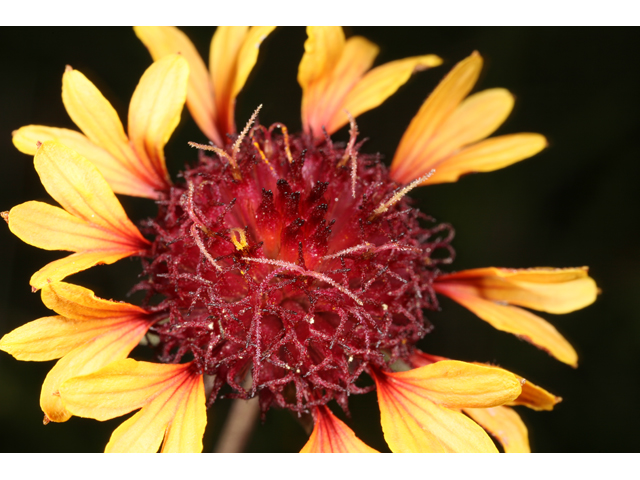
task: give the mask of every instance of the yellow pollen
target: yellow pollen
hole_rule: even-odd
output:
[[[243,229],[235,227],[231,229],[230,236],[233,243],[238,251],[244,250],[248,245],[246,238],[246,235]]]

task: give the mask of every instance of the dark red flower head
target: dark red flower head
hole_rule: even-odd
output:
[[[431,329],[421,310],[439,308],[432,286],[438,264],[451,262],[453,229],[445,224],[427,227],[434,221],[414,208],[403,194],[407,190],[389,178],[388,170],[376,156],[358,154],[355,127],[348,145],[334,145],[328,138],[319,144],[307,135],[289,136],[283,125],[256,126],[248,137],[212,154],[201,152],[199,164],[183,173],[184,182],[173,187],[156,220],[150,223],[146,233],[153,235],[152,259],[144,266],[147,279],[140,284],[151,298],[158,294],[164,297],[159,307],[170,311],[168,320],[153,328],[160,337],[161,357],[165,363],[193,357],[204,373],[215,377],[210,403],[220,393],[243,399],[259,393],[263,410],[274,404],[298,411],[336,399],[346,410],[348,395],[371,390],[358,382],[362,373],[371,367],[387,370],[396,360],[407,359],[415,343]]]

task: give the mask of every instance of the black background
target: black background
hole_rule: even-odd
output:
[[[518,409],[528,426],[533,451],[567,452],[638,451],[640,419],[635,406],[639,396],[640,326],[637,290],[640,285],[640,251],[638,247],[640,159],[638,140],[640,96],[639,33],[638,29],[525,28],[356,28],[347,28],[347,35],[362,34],[382,47],[376,64],[413,55],[436,53],[444,59],[444,66],[417,74],[381,107],[358,118],[361,135],[371,138],[363,150],[383,153],[389,162],[406,126],[430,91],[455,63],[478,49],[486,63],[476,90],[502,86],[516,94],[516,109],[497,134],[531,131],[545,134],[551,146],[540,155],[497,172],[467,176],[456,183],[425,187],[411,193],[423,211],[456,226],[454,270],[488,266],[521,267],[548,266],[563,267],[587,265],[602,291],[596,303],[584,310],[561,316],[546,315],[573,344],[581,357],[577,371],[510,335],[496,331],[448,299],[442,299],[443,311],[428,316],[436,328],[420,345],[425,351],[467,361],[491,362],[513,370],[565,399],[552,413]],[[11,131],[29,123],[73,128],[60,99],[61,78],[66,63],[83,72],[100,88],[126,122],[129,98],[151,58],[131,29],[67,28],[0,29],[0,49],[3,67],[0,79],[0,211],[29,200],[51,201],[40,184],[30,157],[20,153],[11,145]],[[53,363],[18,362],[3,352],[0,356],[0,432],[3,451],[101,451],[122,418],[103,423],[74,417],[68,423],[43,426],[39,402],[40,385]],[[264,42],[258,63],[238,101],[235,118],[242,124],[258,104],[265,104],[260,116],[262,123],[284,122],[292,132],[300,129],[299,110],[301,93],[296,81],[297,65],[303,51],[304,29],[278,29]],[[24,244],[0,224],[0,336],[29,321],[49,314],[27,284],[31,274],[63,253],[42,251]],[[271,410],[247,447],[252,451],[298,451],[308,437],[288,412]],[[100,297],[124,299],[139,270],[137,261],[126,260],[72,276],[70,281],[92,288]],[[371,446],[384,450],[374,394],[352,398],[352,429]],[[183,120],[165,150],[172,175],[196,157],[186,141],[206,142],[185,110]],[[210,451],[229,404],[222,400],[210,414],[204,449]],[[120,197],[125,208],[134,221],[154,214],[154,204],[148,200]],[[184,28],[206,59],[213,28]],[[333,138],[347,139],[345,129]]]

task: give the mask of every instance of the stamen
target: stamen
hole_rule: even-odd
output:
[[[325,260],[335,258],[352,253],[358,251],[365,249],[368,249],[373,245],[365,241],[365,243],[339,251],[339,252],[322,257],[322,260]]]
[[[355,120],[349,111],[345,111],[345,112],[349,119],[350,125],[350,139],[343,156],[337,166],[340,167],[344,166],[354,153],[353,149],[359,132]]]
[[[244,260],[260,263],[283,267],[284,268],[295,271],[303,275],[313,277],[326,282],[333,286],[346,295],[353,299],[358,305],[362,306],[363,302],[354,294],[346,288],[339,284],[329,277],[317,272],[311,270],[307,270],[295,264],[285,261],[251,257],[245,257]]]
[[[285,146],[285,152],[289,163],[293,163],[293,158],[290,149],[289,137],[288,132],[286,126],[280,123],[275,123],[268,129],[270,134],[274,128],[280,128],[283,134]]]
[[[397,191],[390,199],[383,203],[377,208],[374,211],[369,218],[369,221],[371,221],[376,217],[385,212],[393,205],[399,201],[400,201],[403,196],[429,178],[435,173],[435,169],[432,169],[431,171],[421,177],[416,179],[406,186]]]
[[[355,198],[356,194],[355,188],[357,177],[357,153],[354,148],[357,137],[359,133],[357,125],[353,116],[349,113],[351,112],[344,110],[349,119],[350,125],[350,139],[343,156],[337,166],[340,167],[344,166],[348,160],[350,160],[351,172],[351,183],[352,197]]]
[[[235,159],[230,156],[223,150],[218,147],[211,145],[198,144],[198,143],[189,141],[188,144],[190,146],[201,150],[212,151],[216,153],[220,156],[225,157],[233,167],[234,171],[237,170],[237,165]]]
[[[197,229],[198,225],[194,223],[192,224],[190,229],[192,237],[203,255],[205,256],[214,267],[220,271],[223,269],[217,264],[213,258],[206,249],[205,246],[200,237]]]
[[[254,141],[253,144],[255,148],[256,148],[262,159],[270,169],[271,171],[275,173],[275,171],[273,167],[268,160],[264,152],[261,150],[257,141]]]
[[[252,115],[244,128],[238,137],[232,148],[232,155],[235,163],[236,156],[240,149],[240,145],[246,135],[254,122],[258,114],[262,107],[262,104],[257,107],[257,108]]]
[[[212,234],[211,233],[202,220],[196,214],[193,200],[194,192],[194,186],[193,182],[189,182],[189,191],[187,197],[187,205],[185,209],[188,215],[195,224],[208,235]]]
[[[2,211],[4,212],[0,212],[0,216],[4,219],[7,224],[9,223],[9,211]]]
[[[351,156],[350,154],[351,162],[351,178],[352,196],[355,200],[356,196],[356,193],[355,188],[357,176],[357,154],[352,154]]]
[[[340,257],[346,255],[363,250],[370,250],[372,249],[376,252],[387,250],[396,250],[421,253],[422,251],[420,248],[407,245],[402,245],[395,243],[390,243],[379,246],[375,246],[371,243],[365,242],[366,243],[345,249],[336,253],[324,256],[321,260],[327,260]]]

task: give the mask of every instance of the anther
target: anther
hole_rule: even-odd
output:
[[[246,235],[243,229],[236,227],[231,228],[231,240],[238,251],[244,250],[248,245],[246,238]]]

